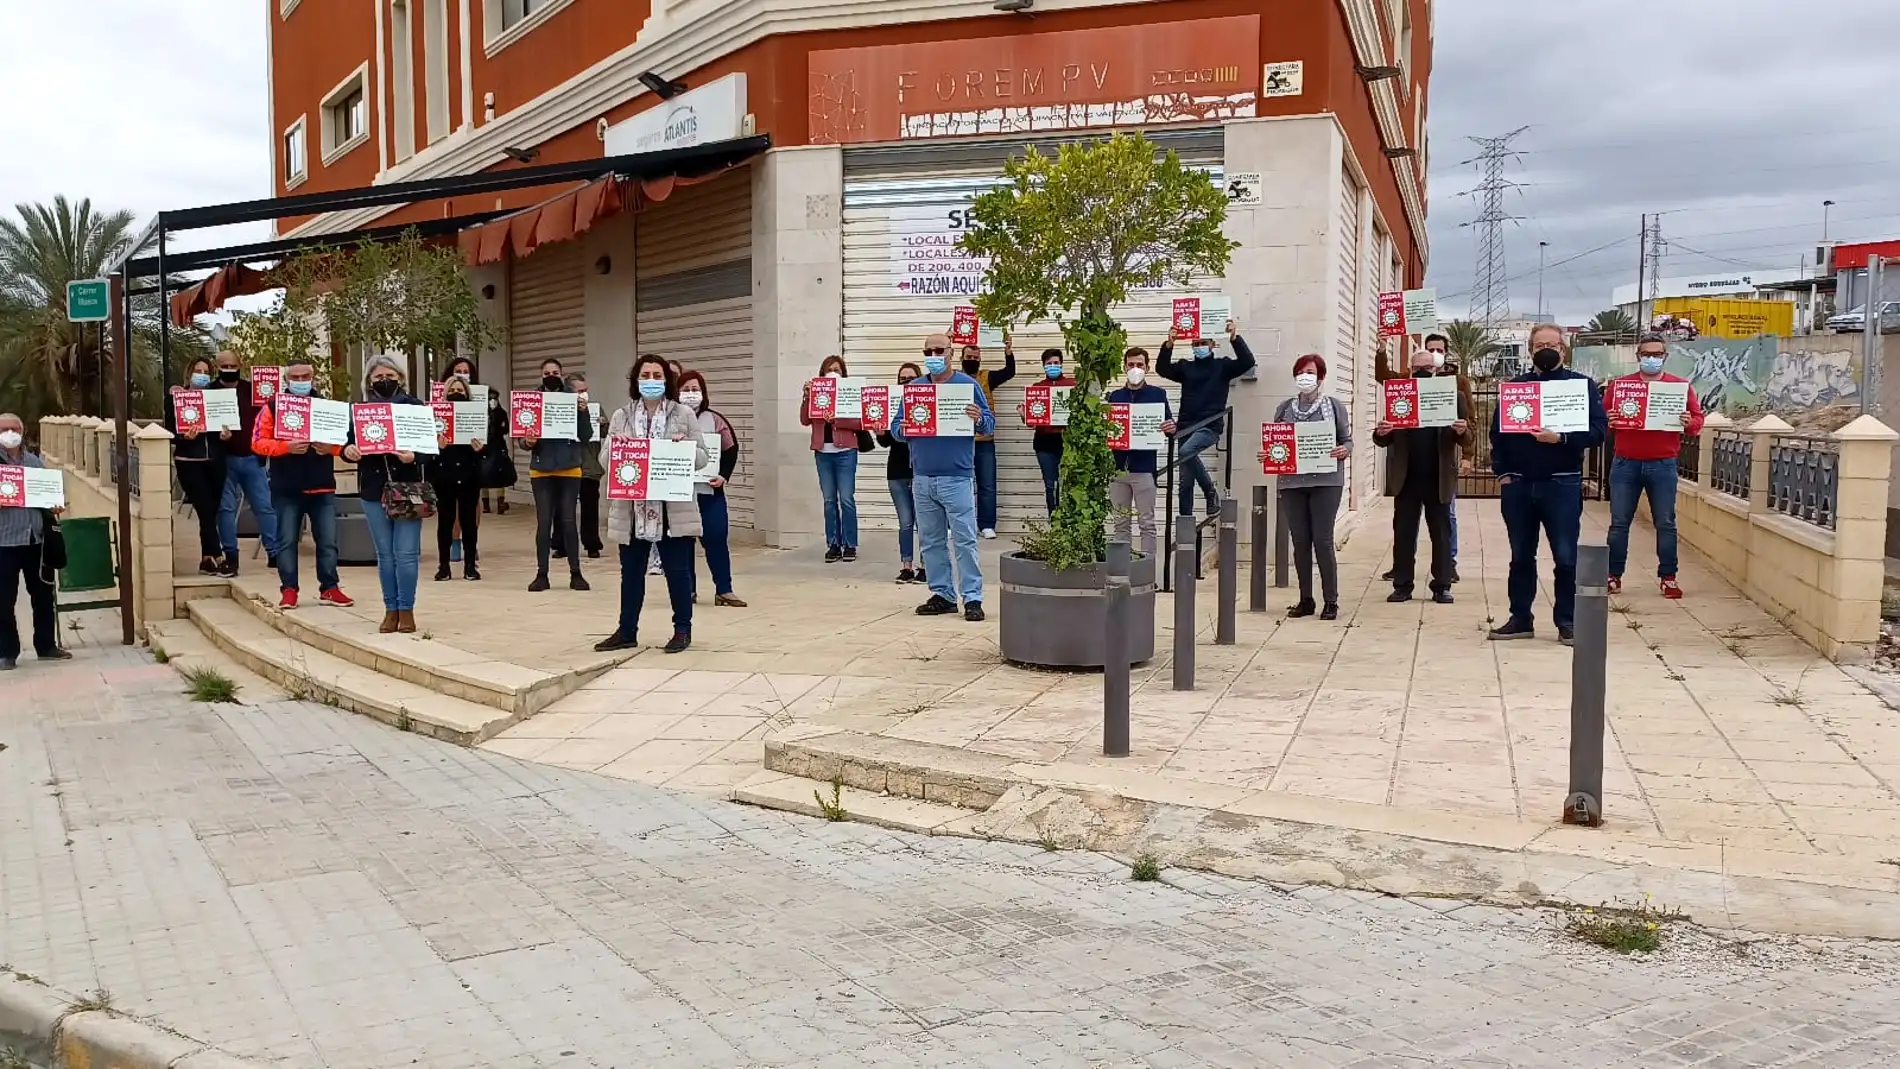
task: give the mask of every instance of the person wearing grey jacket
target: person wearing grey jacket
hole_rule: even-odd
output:
[[[1335,521],[1345,486],[1345,469],[1341,467],[1332,472],[1278,477],[1278,505],[1290,531],[1300,589],[1300,601],[1288,610],[1289,619],[1314,616],[1313,569],[1317,559],[1323,604],[1319,612],[1321,620],[1337,620],[1339,589],[1334,539]],[[1336,461],[1349,457],[1352,448],[1351,423],[1347,405],[1321,392],[1328,368],[1324,358],[1310,353],[1296,360],[1293,370],[1297,395],[1281,403],[1275,415],[1275,422],[1333,421],[1337,444],[1331,455]]]
[[[568,403],[581,407],[576,423],[578,439],[524,438],[521,443],[530,451],[530,475],[537,515],[536,547],[538,571],[528,590],[539,593],[550,589],[548,574],[551,551],[557,544],[571,548],[579,545],[576,518],[586,450],[595,441],[595,430],[579,397],[567,389],[561,362],[551,358],[542,363],[542,389],[545,405]],[[570,589],[584,591],[591,589],[581,572],[579,554],[569,554]]]

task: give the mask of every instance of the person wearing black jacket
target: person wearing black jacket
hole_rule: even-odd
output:
[[[1218,358],[1216,345],[1208,338],[1197,338],[1192,344],[1192,360],[1184,362],[1173,360],[1173,340],[1162,343],[1156,373],[1181,385],[1181,407],[1177,422],[1188,435],[1177,444],[1176,459],[1186,477],[1179,479],[1179,513],[1185,515],[1192,512],[1194,486],[1198,484],[1205,498],[1209,517],[1219,513],[1221,491],[1201,458],[1202,453],[1217,446],[1224,430],[1224,415],[1232,382],[1252,372],[1256,365],[1255,356],[1238,333],[1234,320],[1224,324],[1234,358]]]
[[[709,393],[704,375],[696,370],[687,370],[678,377],[676,389],[679,402],[694,412],[698,429],[703,439],[718,438],[718,464],[716,477],[696,482],[696,498],[703,529],[699,542],[715,584],[715,605],[743,609],[748,604],[736,595],[733,582],[729,536],[729,512],[726,489],[739,460],[740,445],[737,433],[726,416],[710,407]],[[691,599],[697,603],[697,568],[692,571]]]
[[[164,424],[174,435],[173,456],[180,486],[198,521],[201,554],[199,573],[216,576],[226,570],[219,529],[220,512],[226,481],[227,450],[234,434],[229,429],[221,432],[179,431],[174,390],[167,392],[164,403]],[[190,361],[184,371],[185,388],[201,391],[212,388],[215,368],[209,359],[199,357]]]
[[[419,491],[429,477],[429,457],[405,451],[363,456],[353,436],[341,455],[358,466],[359,497],[377,553],[379,579],[387,612],[379,630],[383,633],[413,633],[417,629],[414,612],[419,575],[424,506]],[[367,360],[364,391],[372,401],[398,405],[427,405],[407,393],[401,368],[394,358],[380,354]]]
[[[1540,533],[1548,540],[1554,561],[1553,616],[1561,644],[1572,645],[1575,602],[1575,573],[1583,503],[1583,473],[1588,452],[1604,443],[1609,429],[1599,385],[1590,377],[1565,367],[1566,347],[1562,328],[1548,324],[1535,327],[1530,338],[1534,370],[1517,377],[1512,382],[1583,381],[1589,401],[1588,430],[1564,433],[1537,426],[1526,433],[1501,431],[1502,404],[1491,422],[1492,466],[1498,478],[1501,507],[1511,548],[1508,592],[1511,616],[1488,636],[1495,641],[1534,638],[1533,611],[1538,586],[1536,557]]]
[[[450,580],[454,545],[459,539],[464,578],[472,581],[481,579],[478,564],[481,482],[481,471],[486,447],[493,438],[483,437],[463,445],[442,443],[440,454],[429,468],[438,499],[437,535],[439,562],[435,581]],[[470,383],[458,374],[451,373],[444,382],[444,399],[451,403],[468,403],[471,399]],[[494,420],[490,419],[488,433],[492,433]]]
[[[1413,599],[1421,515],[1431,540],[1429,588],[1435,604],[1451,604],[1454,569],[1450,535],[1460,453],[1471,439],[1469,400],[1459,394],[1456,403],[1457,418],[1449,427],[1396,428],[1384,419],[1374,429],[1373,442],[1388,451],[1384,492],[1394,500],[1392,592],[1387,601],[1401,604]],[[1413,377],[1430,378],[1437,374],[1433,353],[1422,348],[1412,355]]]
[[[901,584],[926,582],[926,570],[920,566],[915,567],[916,511],[912,486],[912,474],[909,443],[893,437],[887,430],[876,434],[878,443],[890,450],[887,460],[887,485],[892,498],[899,526],[899,540],[901,567],[895,581]],[[920,366],[914,363],[905,363],[897,370],[899,390],[924,374]]]

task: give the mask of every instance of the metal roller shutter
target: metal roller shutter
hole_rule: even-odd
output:
[[[845,150],[844,255],[844,355],[853,376],[892,382],[901,363],[920,361],[921,342],[929,333],[948,330],[955,306],[970,303],[973,293],[916,295],[900,289],[893,240],[900,235],[954,230],[952,214],[999,181],[1005,162],[1032,144],[1051,152],[1061,140],[1016,139],[923,146],[909,145]],[[1025,387],[1041,379],[1040,352],[1066,346],[1058,327],[1052,322],[1019,326],[1012,331],[1018,363],[1017,376],[996,391],[999,530],[1020,533],[1024,520],[1047,516],[1040,472],[1032,447],[1033,431],[1016,415]],[[1167,336],[1175,289],[1143,293],[1113,311],[1131,341],[1155,354]],[[886,483],[886,456],[882,450],[860,463],[858,504],[863,528],[894,531],[896,522]],[[1147,132],[1150,139],[1222,179],[1223,131],[1216,129]],[[1204,277],[1188,290],[1194,293],[1221,293],[1221,279]],[[1001,353],[984,352],[986,368],[999,367]],[[1178,403],[1178,387],[1157,378],[1172,400]],[[1224,461],[1210,456],[1210,466]]]
[[[1383,229],[1376,219],[1371,221],[1361,278],[1359,301],[1359,333],[1355,352],[1369,369],[1376,367],[1376,354],[1379,344],[1378,297],[1384,283],[1389,246]],[[1382,400],[1383,387],[1374,372],[1361,376],[1358,390],[1346,395],[1354,398],[1355,437],[1368,443]],[[1377,460],[1362,466],[1363,478],[1357,485],[1359,502],[1368,504],[1383,493]],[[1403,374],[1409,367],[1405,339],[1392,339],[1388,349],[1393,369]]]
[[[1337,242],[1341,266],[1336,297],[1334,352],[1329,362],[1329,376],[1335,396],[1358,400],[1356,365],[1360,288],[1360,188],[1350,169],[1342,169]],[[1368,480],[1362,472],[1369,473],[1376,469],[1376,463],[1368,463],[1364,451],[1348,464],[1351,503],[1360,501]],[[1362,401],[1354,405],[1355,409],[1372,410]],[[1355,425],[1362,419],[1357,410],[1354,414]],[[1369,433],[1363,440],[1369,444]],[[1378,389],[1376,382],[1369,388]]]
[[[584,267],[580,242],[564,242],[539,248],[529,256],[513,263],[509,290],[510,384],[513,389],[537,389],[540,382],[540,364],[548,358],[559,359],[569,373],[585,373],[584,307],[585,303]]]
[[[733,527],[755,527],[756,466],[750,462],[755,426],[751,240],[751,170],[741,169],[711,182],[681,188],[640,215],[636,224],[636,346],[640,353],[656,353],[706,376],[710,404],[728,418],[741,442],[741,459],[726,489]]]

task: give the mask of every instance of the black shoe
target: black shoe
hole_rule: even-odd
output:
[[[1324,621],[1335,621],[1338,617],[1338,608],[1337,604],[1328,603],[1323,607],[1319,618]]]
[[[17,659],[13,658],[0,658],[0,671],[13,671],[17,669]]]
[[[916,578],[916,574],[914,570],[910,568],[904,568],[900,570],[895,581],[899,584],[906,584],[914,582]]]
[[[1557,628],[1560,644],[1567,647],[1574,646],[1574,628],[1561,626]]]
[[[528,587],[529,592],[537,593],[546,591],[550,589],[550,583],[546,574],[538,574]]]
[[[594,649],[598,652],[617,652],[637,648],[637,638],[623,635],[620,631],[616,630],[613,634],[595,645]]]
[[[434,581],[447,581],[451,579],[452,575],[450,566],[446,563],[441,563],[434,577]]]
[[[964,612],[965,620],[971,622],[981,622],[985,620],[985,614],[981,602],[970,602],[965,605]]]
[[[472,581],[480,581],[482,577],[477,567],[474,563],[465,563],[464,568],[464,579]]]
[[[922,616],[938,616],[955,614],[958,610],[958,606],[953,602],[934,594],[928,601],[916,609],[916,614]]]
[[[1535,637],[1535,632],[1531,621],[1514,618],[1506,621],[1503,625],[1491,631],[1488,636],[1491,641],[1506,641],[1531,639]]]
[[[599,559],[602,554],[602,550],[599,548],[592,548],[587,551],[588,558],[593,559]]]
[[[201,558],[198,570],[201,575],[214,576],[218,575],[223,566],[220,560],[208,557]]]
[[[677,631],[672,638],[663,648],[664,653],[673,654],[683,652],[689,648],[691,643],[689,634]]]
[[[841,560],[843,555],[841,548],[836,546],[829,546],[824,558],[826,563],[835,563]]]
[[[488,498],[483,498],[481,504],[481,510],[483,514],[490,514],[492,511],[491,502]]]
[[[1380,577],[1381,581],[1386,582],[1391,582],[1396,574],[1396,569],[1384,572]]]
[[[50,651],[38,653],[37,656],[39,660],[46,661],[63,661],[72,659],[72,653],[62,648],[56,648]]]
[[[1290,619],[1294,619],[1310,617],[1315,614],[1315,603],[1310,600],[1302,600],[1288,609],[1286,615]]]
[[[1433,593],[1431,600],[1436,604],[1445,605],[1453,604],[1455,599],[1449,591],[1439,591]]]
[[[278,567],[279,554],[267,555],[266,567],[271,571],[276,571]],[[234,560],[231,565],[234,575],[236,566]]]
[[[857,561],[857,549],[854,547],[845,547],[842,552],[842,561],[846,563],[853,563]]]
[[[928,582],[926,570],[920,566],[916,571],[913,582],[920,584],[924,584]]]
[[[1403,603],[1413,601],[1413,593],[1409,590],[1395,590],[1385,599],[1389,603]]]
[[[551,559],[562,560],[568,559],[565,550],[558,549],[551,551]]]
[[[591,587],[587,581],[580,573],[576,572],[571,575],[569,586],[571,590],[580,591],[590,591]]]
[[[222,577],[233,578],[238,575],[238,566],[235,558],[227,556],[217,564],[216,574]],[[274,559],[271,566],[275,568]]]
[[[1451,569],[1450,582],[1454,584],[1461,582],[1461,578],[1457,566],[1454,564]]]

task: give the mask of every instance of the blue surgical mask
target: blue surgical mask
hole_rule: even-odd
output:
[[[312,393],[313,381],[293,381],[284,382],[284,387],[292,396],[308,396]]]
[[[1193,356],[1196,360],[1211,358],[1212,354],[1212,350],[1211,346],[1195,345],[1192,350]]]
[[[663,380],[643,379],[637,383],[641,397],[648,400],[656,400],[663,397],[667,386]]]
[[[1061,365],[1050,364],[1044,367],[1046,377],[1050,379],[1057,379],[1061,377],[1063,373],[1063,369]]]
[[[1643,374],[1652,376],[1661,374],[1666,359],[1662,357],[1642,357],[1639,362],[1639,366]]]
[[[940,356],[925,357],[924,364],[926,372],[930,375],[934,376],[943,374],[948,366],[945,358]]]
[[[190,376],[190,384],[193,389],[203,389],[209,387],[212,380],[210,375],[202,373],[195,373]]]

